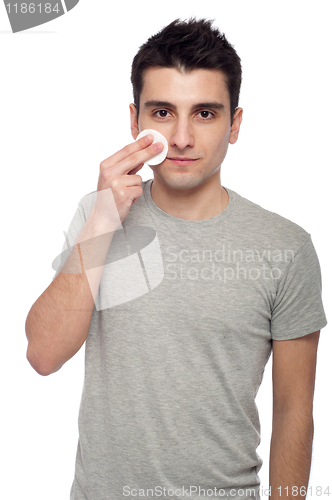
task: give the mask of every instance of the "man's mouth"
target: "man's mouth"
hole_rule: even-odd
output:
[[[181,166],[191,165],[193,162],[197,161],[197,159],[186,157],[167,157],[167,159],[171,161],[174,164]]]

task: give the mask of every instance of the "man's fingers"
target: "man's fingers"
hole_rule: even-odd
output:
[[[128,175],[133,175],[137,173],[144,165],[144,163],[142,163],[136,167],[130,171],[129,170]]]
[[[142,150],[148,146],[153,142],[153,135],[149,134],[136,141],[133,143],[127,145],[119,151],[113,155],[106,159],[101,162],[100,166],[101,170],[111,167],[119,163],[123,160],[127,158],[131,155]],[[122,172],[123,175],[129,172]]]
[[[119,177],[115,178],[111,181],[111,186],[115,191],[120,190],[122,190],[128,187],[140,186],[142,182],[142,177],[139,175],[135,175],[127,176],[129,175],[124,175]]]
[[[125,174],[126,174],[134,169],[139,165],[145,162],[159,153],[163,150],[164,146],[161,142],[160,142],[149,145],[150,146],[142,150],[137,151],[126,158],[114,166],[113,172],[115,176],[119,176]]]

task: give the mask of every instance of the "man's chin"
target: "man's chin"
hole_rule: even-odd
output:
[[[166,176],[154,173],[154,180],[156,180],[156,184],[162,184],[165,190],[174,190],[183,191],[197,188],[197,187],[201,186],[204,181],[203,179],[195,177],[191,173],[187,172],[179,172],[172,175],[168,175]]]

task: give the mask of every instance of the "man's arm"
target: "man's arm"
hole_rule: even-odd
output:
[[[141,176],[135,175],[149,158],[155,156],[161,143],[151,144],[154,136],[148,135],[122,149],[101,163],[96,200],[89,216],[76,242],[83,245],[75,245],[59,274],[32,306],[27,317],[25,327],[28,341],[27,358],[33,368],[40,374],[45,376],[55,372],[77,352],[86,340],[89,330],[95,301],[103,270],[114,233],[127,215],[132,205],[143,193]]]
[[[313,416],[313,402],[315,381],[317,352],[320,330],[302,337],[290,340],[273,340],[273,360],[272,369],[273,391],[273,417],[270,456],[270,480],[271,500],[305,499],[305,492],[308,486],[312,455],[312,445],[314,429]]]

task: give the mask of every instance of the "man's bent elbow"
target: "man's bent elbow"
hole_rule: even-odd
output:
[[[61,368],[63,364],[55,366],[50,363],[50,362],[45,360],[42,356],[38,355],[34,352],[32,350],[29,343],[27,350],[26,356],[28,361],[31,366],[39,375],[44,376],[48,376],[56,372]]]

